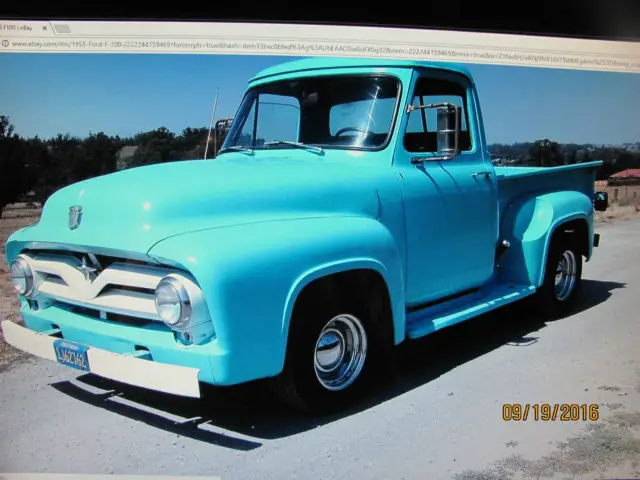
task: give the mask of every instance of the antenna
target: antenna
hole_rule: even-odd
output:
[[[217,89],[216,96],[214,102],[209,128],[208,132],[206,145],[205,147],[204,158],[206,161],[207,155],[207,153],[210,140],[212,127],[213,125],[218,98],[219,93],[219,89]]]

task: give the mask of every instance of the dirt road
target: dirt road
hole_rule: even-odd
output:
[[[9,275],[9,268],[6,262],[5,255],[5,244],[10,234],[19,228],[24,227],[37,221],[40,215],[40,209],[35,208],[31,208],[24,204],[15,204],[7,206],[0,220],[0,319],[6,319],[21,322],[19,314],[19,302],[17,297],[14,292]],[[18,351],[9,347],[3,340],[2,332],[0,330],[0,371],[8,366],[25,358],[25,355]]]
[[[640,282],[640,218],[599,226],[602,239],[593,261],[585,265],[584,299],[579,309],[568,318],[549,323],[514,310],[488,315],[436,334],[398,350],[397,379],[385,379],[358,409],[336,417],[310,421],[296,417],[271,403],[260,384],[218,392],[201,401],[178,399],[125,387],[77,373],[48,361],[31,360],[17,362],[0,372],[0,472],[113,473],[171,475],[220,475],[223,479],[240,478],[380,478],[486,480],[521,478],[640,478],[640,328],[638,286]],[[503,420],[504,404],[564,404],[597,405],[596,421],[536,421],[532,405],[526,421]]]

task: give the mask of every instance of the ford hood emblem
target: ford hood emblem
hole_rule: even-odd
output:
[[[81,222],[82,216],[82,206],[72,206],[69,208],[68,225],[71,230],[78,228]]]

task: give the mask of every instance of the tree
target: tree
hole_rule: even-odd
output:
[[[204,127],[199,128],[186,128],[180,135],[175,138],[174,145],[174,150],[180,152],[180,159],[194,159],[203,158],[204,153],[204,149],[203,147],[208,134],[208,128]]]
[[[110,173],[116,171],[117,157],[118,152],[124,145],[123,141],[118,137],[111,137],[101,132],[97,134],[90,134],[81,144],[80,149],[75,158],[75,163],[73,166],[76,180],[82,180]]]
[[[10,118],[4,115],[0,115],[0,138],[13,137],[14,127],[10,122]]]
[[[564,163],[559,144],[548,139],[543,139],[535,142],[530,149],[530,156],[536,165],[543,167],[547,167]]]
[[[77,177],[74,169],[78,162],[78,151],[82,143],[81,139],[68,135],[57,134],[57,136],[41,143],[38,139],[32,144],[34,160],[33,168],[37,174],[33,188],[35,196],[35,200],[43,205],[50,195],[59,189],[73,182]]]
[[[0,217],[1,217],[5,207],[10,204],[16,202],[19,197],[25,193],[30,186],[28,180],[27,170],[24,159],[25,149],[25,143],[19,136],[14,134],[14,127],[11,123],[9,117],[2,115],[0,118]]]
[[[138,147],[131,161],[131,166],[140,166],[166,162],[179,159],[181,152],[174,150],[175,134],[164,127],[152,131],[138,134],[135,138],[135,143]]]

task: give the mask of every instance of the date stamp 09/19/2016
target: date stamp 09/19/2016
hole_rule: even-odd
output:
[[[527,421],[527,420],[552,422],[557,421],[565,422],[588,421],[597,421],[599,418],[599,404],[550,404],[546,403],[534,404],[526,404],[515,403],[511,404],[504,404],[502,410],[502,417],[504,421]]]

